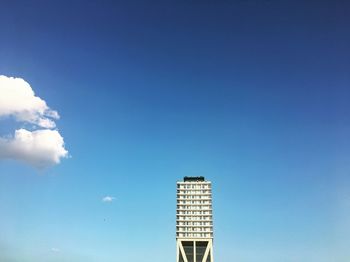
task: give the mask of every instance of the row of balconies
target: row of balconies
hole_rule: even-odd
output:
[[[211,185],[211,182],[207,181],[203,182],[182,182],[178,181],[177,184],[178,185],[186,186],[197,185]]]
[[[195,232],[210,233],[214,232],[213,231],[212,225],[211,227],[177,227],[176,231],[180,233]]]
[[[207,236],[209,236],[213,234],[213,231],[176,231],[177,234],[203,234]]]
[[[211,201],[207,200],[177,200],[177,204],[180,205],[211,205],[212,203]]]
[[[178,233],[176,234],[177,238],[213,238],[213,234],[211,233]]]
[[[177,195],[177,199],[206,199],[210,200],[212,199],[212,195],[211,193],[195,194],[190,194],[178,193]]]
[[[177,189],[183,189],[190,190],[195,189],[193,190],[204,189],[211,189],[211,186],[207,185],[177,185]]]
[[[191,209],[179,209],[179,207],[177,210],[177,214],[194,214],[194,212],[200,215],[201,214],[212,214],[212,209],[197,209],[199,210]]]
[[[198,185],[207,185],[211,186],[211,182],[207,181],[201,182],[195,181],[197,182],[192,182],[186,181],[188,182],[179,181],[178,180],[177,185],[185,186]]]
[[[176,225],[178,226],[191,227],[195,226],[196,227],[200,226],[201,228],[201,226],[206,227],[212,227],[213,225],[212,221],[208,221],[204,222],[203,221],[199,222],[192,222],[194,221],[188,222],[189,221],[183,222],[179,222],[177,221]]]
[[[179,206],[178,204],[177,209],[178,210],[189,210],[187,211],[193,210],[195,211],[200,210],[198,211],[202,210],[206,211],[207,210],[212,210],[211,206]]]
[[[179,189],[178,187],[177,192],[185,192],[189,193],[191,192],[195,193],[200,192],[211,192],[211,189],[207,188],[209,189]]]
[[[184,215],[188,216],[193,215],[191,216],[195,215],[197,216],[200,215],[212,215],[212,211],[211,210],[199,211],[189,211],[181,210],[177,210],[177,215]]]
[[[211,198],[207,197],[207,196],[200,198],[191,198],[190,196],[192,195],[188,195],[189,197],[187,198],[186,198],[183,196],[182,195],[180,199],[179,197],[175,200],[177,200],[178,203],[179,201],[185,203],[212,203]]]
[[[192,192],[193,193],[189,192],[177,192],[177,198],[181,197],[185,197],[187,196],[188,198],[201,197],[206,197],[211,198],[211,192],[194,192],[196,193]]]
[[[211,221],[212,219],[212,215],[207,215],[203,216],[203,215],[201,216],[177,216],[176,220],[179,221]]]
[[[193,195],[181,194],[177,196],[177,199],[194,200],[210,200],[212,199],[210,195],[206,194],[207,195],[197,195],[199,194]]]
[[[186,204],[177,204],[177,208],[180,209],[194,209],[192,210],[197,209],[212,209],[212,205],[210,204],[190,204],[192,205]]]
[[[182,197],[188,196],[186,197],[190,198],[201,197],[206,197],[211,198],[212,195],[211,192],[207,192],[195,193],[190,193],[178,192],[177,194],[177,198]]]
[[[205,225],[212,225],[212,221],[211,219],[207,219],[207,220],[202,219],[200,220],[176,220],[177,225],[180,224],[186,225],[190,225],[195,224],[197,226],[198,224]]]
[[[212,212],[209,212],[213,210],[210,208],[204,208],[206,209],[202,208],[178,208],[176,209],[177,213],[177,215],[184,214],[184,215],[187,214],[195,214],[192,212],[197,212],[196,214],[200,215],[203,214],[212,214]],[[178,213],[179,212],[188,212],[186,213]],[[200,213],[201,212],[203,213]]]

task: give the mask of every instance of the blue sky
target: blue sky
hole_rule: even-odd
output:
[[[175,182],[185,176],[202,175],[213,182],[214,214],[214,255],[217,261],[268,262],[294,261],[317,262],[344,262],[350,260],[350,134],[349,72],[350,64],[350,5],[344,1],[246,1],[1,1],[0,16],[0,75],[24,78],[38,95],[62,116],[56,123],[71,157],[52,167],[40,170],[13,160],[1,160],[0,168],[0,261],[97,261],[162,262],[175,260]],[[23,125],[11,119],[0,119],[0,136],[7,136]],[[114,201],[107,203],[101,201],[104,196],[115,196]]]

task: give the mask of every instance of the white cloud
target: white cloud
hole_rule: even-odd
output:
[[[31,86],[24,80],[20,78],[8,77],[0,74],[0,119],[6,117],[12,117],[19,122],[34,124],[33,128],[38,130],[30,131],[22,128],[15,131],[14,136],[0,137],[0,159],[13,159],[28,163],[38,168],[42,168],[60,163],[60,160],[68,156],[68,152],[64,146],[64,139],[57,130],[52,130],[56,125],[54,120],[59,119],[58,112],[50,109],[44,100],[36,96]]]
[[[26,81],[21,78],[8,77],[0,74],[0,117],[7,117],[12,116],[18,121],[31,123],[43,128],[55,128],[55,123],[52,119],[58,119],[59,115],[56,111],[52,110],[47,106],[46,102],[39,97],[35,96],[34,92],[30,85]]]
[[[43,130],[29,131],[25,129],[20,129],[15,131],[14,137],[6,138],[0,138],[0,158],[16,159],[30,164],[36,167],[41,168],[60,163],[61,158],[64,158],[68,156],[68,151],[64,147],[64,140],[57,130],[53,130],[45,129]]]
[[[102,198],[102,202],[111,202],[115,200],[115,197],[110,196],[106,196]]]
[[[59,248],[52,247],[54,248],[51,248],[51,251],[56,253],[61,251],[60,250]]]

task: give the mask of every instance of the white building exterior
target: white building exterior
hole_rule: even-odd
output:
[[[213,230],[212,207],[212,199],[211,182],[204,179],[204,177],[184,177],[184,181],[177,181],[177,202],[176,223],[177,257],[177,262],[213,262]]]

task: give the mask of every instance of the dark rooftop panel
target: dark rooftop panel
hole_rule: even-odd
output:
[[[184,182],[194,182],[199,181],[204,182],[205,180],[206,179],[202,176],[194,177],[189,177],[185,176],[184,178]]]

